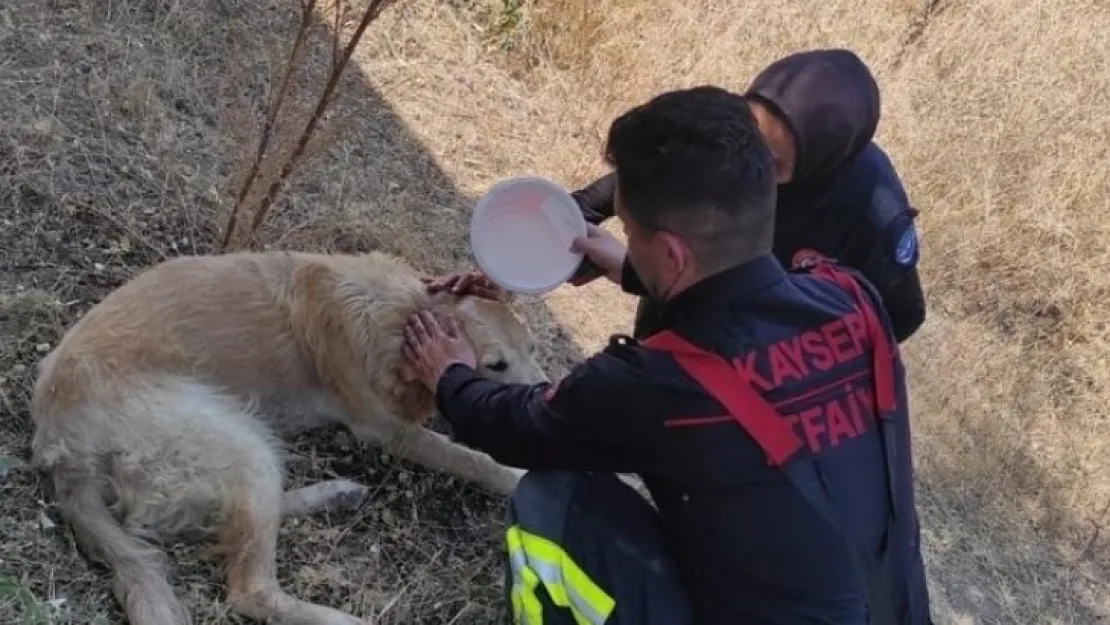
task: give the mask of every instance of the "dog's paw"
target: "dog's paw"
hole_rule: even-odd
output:
[[[347,480],[337,480],[340,484],[335,491],[331,493],[325,505],[331,511],[353,511],[359,509],[365,501],[369,499],[370,495],[370,491],[369,487]]]
[[[326,510],[330,512],[351,511],[357,510],[369,497],[369,487],[344,479],[334,479],[320,482],[288,491],[284,494],[284,511],[287,516],[300,516]]]

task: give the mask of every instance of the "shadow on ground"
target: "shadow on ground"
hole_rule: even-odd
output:
[[[292,4],[242,0],[198,0],[186,3],[154,0],[10,0],[0,12],[0,194],[0,496],[4,512],[0,517],[0,622],[34,622],[35,609],[51,612],[55,624],[121,622],[106,571],[83,560],[38,479],[25,465],[32,429],[26,412],[36,363],[77,317],[137,271],[168,256],[209,252],[225,217],[229,181],[253,149],[257,122],[263,118],[270,85],[282,68],[297,24]],[[290,464],[293,485],[339,474],[377,486],[376,498],[357,513],[338,518],[319,517],[286,524],[280,542],[281,581],[297,596],[377,618],[379,623],[489,623],[501,612],[500,502],[455,479],[388,459],[337,429],[296,440]],[[464,237],[472,198],[461,194],[353,64],[346,75],[334,116],[348,121],[331,127],[333,142],[302,170],[277,204],[259,239],[272,248],[347,251],[381,249],[399,254],[431,274],[470,266]],[[174,583],[200,623],[242,622],[222,609],[223,578],[203,546],[169,545]],[[555,375],[581,355],[540,301],[522,305],[544,347],[543,359]],[[307,98],[318,94],[330,48],[328,30],[319,26],[310,53],[312,75],[299,77]]]
[[[1107,600],[1110,592],[1110,549],[1100,525],[1077,522],[1060,494],[1066,487],[1048,473],[1034,469],[1036,462],[1031,450],[1020,450],[1001,458],[993,454],[982,455],[983,464],[1007,463],[1014,468],[1014,482],[1036,486],[1036,496],[1010,496],[985,487],[968,475],[975,467],[933,466],[920,473],[923,486],[918,490],[925,529],[930,583],[940,590],[933,592],[934,615],[938,625],[992,625],[1028,623],[1026,614],[1037,612],[1039,623],[1090,625],[1110,622]],[[993,430],[989,426],[971,430]]]
[[[916,441],[917,493],[937,625],[985,625],[1029,623],[1029,614],[1037,614],[1036,623],[1077,624],[1110,623],[1110,547],[1103,527],[1110,505],[1091,510],[1074,500],[1075,487],[1065,476],[1074,475],[1090,462],[1073,449],[1044,449],[1059,442],[1041,434],[1044,420],[1088,418],[1074,402],[1083,371],[1048,333],[1031,341],[1030,334],[998,335],[972,347],[946,344],[950,337],[971,331],[940,311],[925,330],[908,345],[911,384],[938,394],[911,405]],[[955,373],[945,355],[979,346],[1022,354],[1026,366],[1014,372],[1015,386],[996,389],[991,382]],[[979,396],[978,407],[958,398]],[[989,337],[993,330],[975,325]],[[974,350],[959,357],[976,358]]]

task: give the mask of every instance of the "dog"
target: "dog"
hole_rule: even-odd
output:
[[[150,268],[108,295],[74,324],[39,365],[33,396],[33,464],[50,478],[60,509],[85,554],[113,570],[113,591],[132,625],[187,625],[191,618],[167,582],[163,554],[146,539],[202,534],[215,535],[225,560],[230,610],[259,621],[289,625],[357,625],[365,621],[338,610],[294,598],[278,585],[274,552],[281,519],[360,499],[368,487],[346,480],[329,480],[285,492],[283,486],[283,439],[294,433],[338,422],[360,439],[392,450],[397,456],[466,479],[498,494],[509,495],[524,471],[495,463],[489,456],[453,442],[421,425],[435,413],[435,397],[416,379],[402,357],[403,325],[418,310],[448,311],[458,318],[478,353],[481,374],[517,384],[550,381],[534,357],[532,334],[504,301],[444,293],[429,295],[416,270],[395,257],[379,253],[349,255],[273,252],[246,252],[222,255],[177,257]]]

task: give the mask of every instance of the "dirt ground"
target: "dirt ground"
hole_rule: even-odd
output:
[[[1110,9],[1102,0],[1053,3],[1035,0],[905,0],[726,3],[671,0],[551,0],[539,3],[492,0],[413,0],[394,4],[369,30],[343,82],[320,148],[284,191],[259,235],[260,245],[278,249],[391,250],[431,274],[469,266],[465,232],[472,199],[500,177],[528,172],[551,177],[573,188],[602,172],[597,150],[611,116],[662,89],[711,82],[737,89],[774,57],[804,46],[847,45],[873,66],[883,88],[884,110],[879,135],[922,213],[923,271],[930,308],[927,324],[905,347],[912,387],[920,502],[937,623],[1110,623],[1110,554],[1102,528],[1110,505],[1110,313],[1110,222],[1103,216],[1110,187],[1109,61],[1104,49]],[[31,430],[26,407],[36,363],[76,318],[136,272],[163,258],[212,250],[296,29],[295,3],[273,0],[6,0],[0,7],[0,536],[0,623],[121,623],[105,571],[81,558],[38,476],[26,467]],[[339,475],[377,486],[377,495],[358,513],[285,523],[279,549],[282,582],[296,595],[391,623],[491,623],[502,613],[499,548],[502,502],[462,483],[383,456],[336,429],[297,440],[290,464],[291,485]],[[606,284],[521,302],[552,376],[630,325],[634,302]],[[223,580],[205,545],[170,544],[173,580],[199,623],[243,623],[223,610]],[[333,33],[320,23],[295,94],[297,129],[323,78]]]

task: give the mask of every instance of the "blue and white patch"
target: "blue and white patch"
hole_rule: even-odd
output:
[[[917,239],[915,227],[911,224],[902,234],[895,247],[894,254],[894,259],[897,264],[904,266],[912,266],[916,260],[917,254]]]

